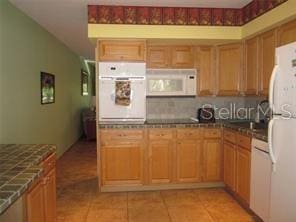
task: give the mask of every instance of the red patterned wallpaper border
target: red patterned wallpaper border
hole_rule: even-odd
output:
[[[252,2],[240,9],[222,8],[199,8],[165,7],[128,6],[116,6],[94,5],[88,5],[88,24],[124,24],[147,25],[195,25],[218,26],[241,26],[247,23],[274,8],[287,1],[288,0],[253,0]]]

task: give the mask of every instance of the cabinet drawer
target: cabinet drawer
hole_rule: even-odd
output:
[[[144,134],[143,130],[138,130],[140,129],[134,130],[124,130],[111,129],[107,130],[102,130],[100,131],[101,135],[101,141],[111,140],[124,139],[137,140],[141,140],[144,138]]]
[[[177,132],[177,138],[180,139],[198,139],[202,138],[202,130],[200,129],[178,129]]]
[[[245,135],[239,134],[237,134],[237,143],[239,146],[248,150],[251,150],[251,137]]]
[[[225,140],[227,141],[235,144],[236,142],[236,133],[230,130],[225,130],[224,133],[224,140]]]
[[[173,131],[170,129],[152,129],[154,130],[149,130],[149,139],[173,139]]]
[[[50,155],[43,161],[42,162],[40,165],[43,169],[43,174],[46,175],[51,169],[55,167],[56,161],[56,154],[54,153]]]
[[[218,129],[205,129],[204,133],[204,137],[207,138],[220,138],[221,136],[221,129],[219,128],[220,129],[216,128]]]

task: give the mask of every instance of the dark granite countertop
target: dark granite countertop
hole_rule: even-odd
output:
[[[142,128],[188,128],[209,127],[222,127],[223,122],[209,123],[200,123],[192,119],[149,119],[143,123],[136,123],[138,124],[133,123],[117,122],[109,123],[103,122],[99,122],[99,128],[102,129],[117,129]]]
[[[251,136],[260,140],[267,141],[267,129],[255,130],[251,130],[247,125],[249,124],[240,124],[243,122],[227,121],[216,121],[216,123],[200,123],[194,120],[190,119],[148,119],[145,123],[139,124],[120,122],[107,123],[105,122],[99,122],[99,129],[131,129],[140,128],[138,129],[145,128],[187,128],[210,127],[208,128],[217,127],[223,127],[232,129]],[[247,120],[242,123],[249,123]]]
[[[38,164],[50,154],[56,151],[56,147],[53,145],[37,145],[29,144],[31,145],[9,144],[5,145],[0,143],[0,215],[24,193],[29,187],[35,179],[42,175],[42,168]]]
[[[222,125],[226,128],[228,128],[248,135],[263,141],[267,142],[268,140],[268,130],[267,128],[255,130],[252,130],[248,127],[240,125],[242,124],[236,123],[225,123]]]

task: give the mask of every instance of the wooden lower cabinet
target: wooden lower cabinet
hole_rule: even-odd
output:
[[[221,181],[222,175],[221,176],[221,172],[222,166],[221,168],[222,160],[221,143],[220,139],[205,139],[203,143],[203,181],[211,182],[212,181]]]
[[[150,128],[148,129],[105,129],[100,131],[100,173],[101,171],[100,179],[101,190],[106,191],[142,190],[148,190],[150,185],[154,189],[158,186],[166,187],[171,185],[179,187],[186,183],[190,184],[202,182],[222,182],[222,165],[221,128]],[[118,185],[123,185],[121,190]]]
[[[27,217],[27,222],[56,222],[56,179],[55,158],[55,154],[52,154],[40,164],[43,168],[44,175],[30,188],[26,194],[26,205],[27,209],[26,213]]]
[[[149,182],[152,183],[170,183],[172,180],[172,170],[173,164],[172,166],[173,160],[173,145],[172,141],[168,140],[161,140],[157,141],[151,141],[149,144]]]
[[[229,187],[230,189],[235,190],[236,188],[236,146],[228,142],[224,142],[224,181],[225,185]]]
[[[33,188],[28,191],[26,199],[27,210],[27,214],[28,222],[45,222],[45,203],[43,187],[44,186],[42,182],[42,180],[40,180]]]
[[[43,183],[44,185],[43,190],[45,202],[45,221],[48,222],[55,222],[56,220],[56,176],[56,172],[54,167],[43,179]]]
[[[201,180],[202,168],[202,141],[200,140],[179,140],[181,141],[177,141],[177,149],[176,153],[177,159],[176,165],[177,171],[177,181],[180,182],[200,182]]]
[[[250,180],[251,156],[251,152],[243,148],[238,147],[237,152],[237,173],[236,177],[237,177],[236,183],[237,181],[236,191],[238,195],[242,198],[248,203],[249,203],[250,199]]]
[[[104,143],[101,148],[102,166],[102,182],[104,185],[119,184],[142,184],[143,178],[143,146],[142,142],[134,141],[109,141]]]
[[[251,137],[241,134],[231,130],[224,130],[224,145],[223,143],[224,150],[224,182],[226,186],[240,197],[245,203],[249,204],[250,196],[250,182],[251,160]]]

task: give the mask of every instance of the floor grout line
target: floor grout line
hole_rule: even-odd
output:
[[[129,214],[129,203],[128,198],[129,200],[128,196],[129,198],[129,193],[128,191],[126,196],[127,208],[127,221],[129,222],[130,221]]]
[[[165,199],[161,191],[159,191],[161,197],[164,205],[166,209],[167,213],[169,217],[170,222],[172,222],[173,221],[168,209],[168,207],[165,201]]]

